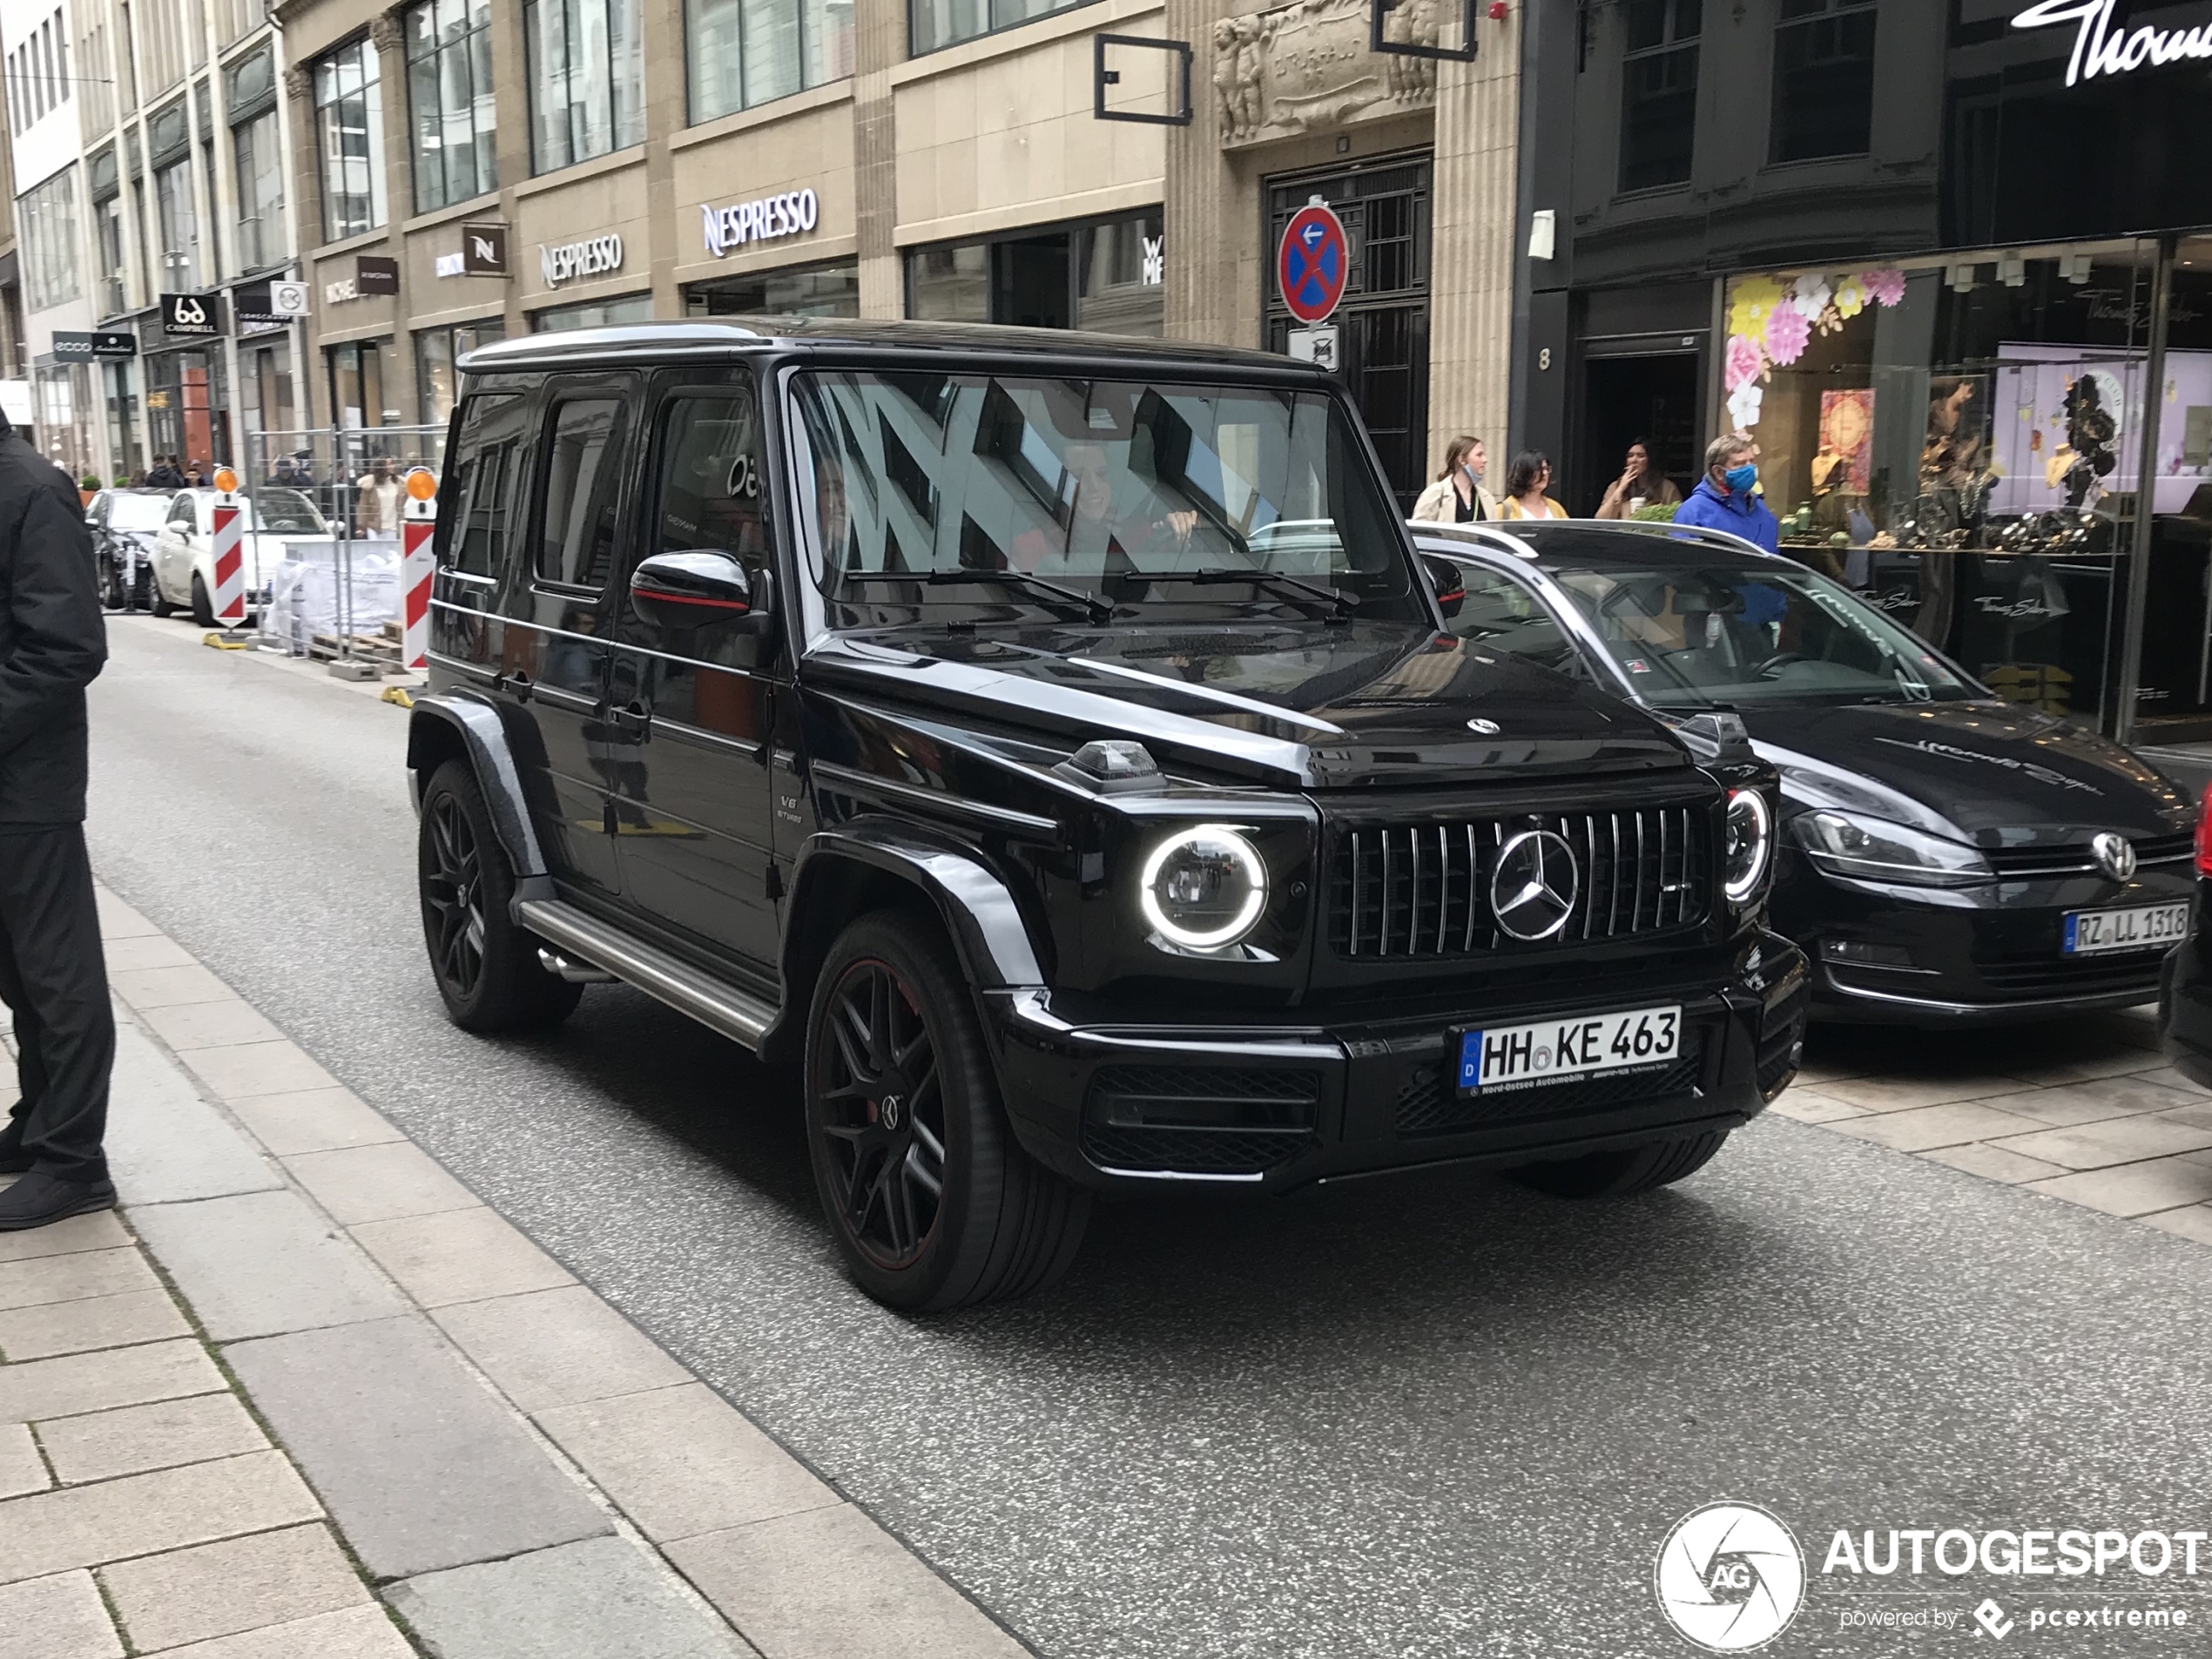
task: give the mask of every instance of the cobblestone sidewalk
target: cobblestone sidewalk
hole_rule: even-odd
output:
[[[109,1150],[124,1209],[0,1238],[0,1659],[1016,1659],[1024,1647],[535,1246],[144,919],[103,892],[103,921],[120,1022]],[[0,1051],[0,1090],[12,1085],[12,1062]]]

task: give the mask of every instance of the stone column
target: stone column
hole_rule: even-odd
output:
[[[488,25],[494,85],[495,142],[493,152],[500,197],[496,216],[508,226],[509,277],[504,286],[503,322],[508,336],[526,333],[528,322],[520,300],[523,253],[518,236],[516,188],[532,178],[530,81],[522,5],[496,3],[491,9]]]
[[[1513,294],[1517,247],[1517,179],[1521,6],[1515,5],[1503,24],[1479,17],[1480,54],[1474,63],[1444,62],[1438,64],[1431,272],[1430,472],[1440,462],[1444,444],[1464,431],[1484,438],[1491,457],[1491,475],[1501,478],[1506,455],[1511,370]]]
[[[668,139],[685,132],[689,106],[683,0],[642,0],[646,139],[645,185],[648,199],[647,238],[654,317],[663,320],[681,318],[684,308],[673,273],[679,259],[679,230],[674,212],[673,158]]]
[[[890,71],[907,58],[907,9],[904,0],[855,0],[855,69],[853,106],[855,202],[860,313],[866,318],[890,320],[904,316],[905,302],[902,260],[893,237],[898,219],[895,111]]]
[[[386,212],[384,254],[396,260],[400,287],[392,306],[395,322],[390,354],[384,365],[383,408],[402,411],[414,421],[420,421],[413,341],[408,323],[415,310],[403,239],[398,227],[415,212],[411,112],[408,102],[404,30],[401,11],[396,9],[376,15],[370,22],[370,41],[377,53],[385,143]],[[400,378],[396,388],[390,381],[394,374]]]
[[[1167,130],[1163,212],[1165,244],[1165,331],[1168,337],[1250,347],[1259,345],[1262,249],[1259,215],[1253,211],[1249,165],[1240,170],[1237,157],[1223,148],[1224,116],[1221,93],[1216,86],[1215,24],[1238,10],[1232,0],[1167,0],[1164,33],[1192,44],[1192,125]]]
[[[299,273],[303,280],[311,279],[314,270],[307,253],[325,242],[322,176],[319,164],[311,67],[293,63],[285,68],[281,84],[287,116],[281,128],[293,152],[287,204]],[[321,368],[322,298],[319,288],[310,287],[308,318],[293,327],[300,338],[294,393],[298,421],[307,428],[328,423],[330,416],[328,389]],[[148,298],[155,285],[149,273]]]

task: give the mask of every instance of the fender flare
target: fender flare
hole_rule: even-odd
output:
[[[483,793],[493,826],[518,882],[547,875],[547,866],[529,813],[521,777],[499,711],[487,702],[462,696],[432,694],[416,698],[410,717],[407,757],[417,810],[432,760],[456,738]]]

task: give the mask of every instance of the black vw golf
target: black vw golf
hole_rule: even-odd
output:
[[[1998,698],[1960,668],[1835,582],[1724,535],[1657,526],[1581,523],[1504,527],[1414,525],[1423,551],[1450,559],[1465,583],[1448,624],[1473,645],[1581,673],[1671,719],[1722,708],[1739,711],[1761,755],[1782,771],[1784,820],[1772,921],[1812,958],[1815,1017],[1935,1026],[2024,1019],[2146,1001],[2157,995],[2161,960],[2188,927],[2194,806],[2177,786],[2124,748],[2067,719]]]

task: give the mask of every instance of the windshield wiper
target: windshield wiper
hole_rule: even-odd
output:
[[[1211,568],[1193,571],[1184,570],[1157,571],[1140,570],[1131,573],[1136,579],[1148,581],[1182,582],[1200,585],[1231,583],[1267,585],[1291,591],[1329,607],[1339,615],[1347,614],[1359,606],[1359,597],[1335,588],[1320,586],[1288,575],[1261,569]]]
[[[974,583],[998,584],[1018,587],[1045,598],[1082,610],[1089,622],[1102,624],[1113,619],[1116,607],[1098,596],[1061,585],[1022,570],[1009,569],[934,570],[919,572],[843,571],[842,580],[853,583],[903,582],[931,586]]]

